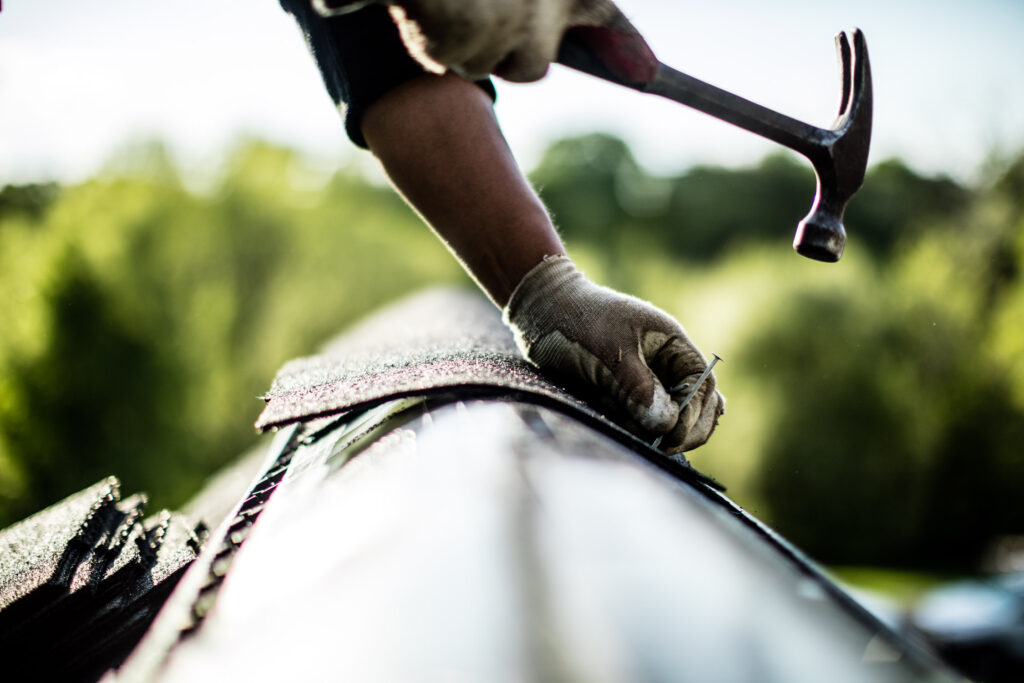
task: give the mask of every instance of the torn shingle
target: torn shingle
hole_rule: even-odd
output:
[[[145,496],[139,494],[120,501],[119,480],[110,477],[0,532],[0,659],[10,680],[95,680],[107,669],[120,663],[134,647],[181,576],[197,555],[194,532],[182,517],[165,511],[144,520]]]

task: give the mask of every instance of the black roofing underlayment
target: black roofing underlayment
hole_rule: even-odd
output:
[[[457,387],[464,398],[473,389],[481,396],[514,395],[562,410],[618,440],[636,446],[643,442],[565,389],[553,383],[522,357],[508,328],[502,323],[498,309],[479,293],[439,287],[416,294],[367,319],[327,345],[319,355],[290,361],[281,368],[264,400],[268,403],[255,424],[262,430],[312,418],[370,406],[405,396],[444,394]],[[721,490],[721,485],[696,471],[682,455],[667,456],[650,448],[650,456],[660,459],[663,466],[677,465],[677,474],[700,480]]]
[[[206,529],[189,527],[180,516],[163,511],[144,519],[146,497],[137,495],[121,500],[118,479],[110,477],[0,532],[0,660],[5,680],[95,680],[108,668],[122,661],[138,641],[189,564],[196,558]]]

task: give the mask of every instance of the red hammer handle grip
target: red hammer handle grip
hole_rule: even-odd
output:
[[[660,64],[658,59],[639,33],[618,9],[609,3],[598,2],[609,16],[599,25],[590,24],[584,19],[567,30],[560,45],[557,62],[614,83],[641,90],[657,76]]]

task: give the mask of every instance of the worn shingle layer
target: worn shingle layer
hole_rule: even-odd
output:
[[[461,397],[514,396],[560,409],[619,440],[650,451],[647,456],[659,459],[662,466],[677,467],[676,475],[694,477],[720,489],[721,485],[695,471],[682,454],[666,455],[649,446],[610,419],[540,373],[522,357],[496,308],[480,294],[447,288],[438,288],[419,293],[382,310],[326,345],[320,355],[294,360],[282,367],[265,398],[268,403],[255,424],[259,430],[371,406],[402,397],[422,395],[455,394]]]
[[[537,396],[592,415],[597,413],[566,391],[545,378],[521,356],[508,329],[502,324],[498,310],[481,296],[457,290],[435,289],[413,296],[373,316],[325,348],[321,355],[291,361],[281,369],[265,399],[268,404],[255,425],[260,429],[371,404],[396,397],[441,391],[459,387],[472,387],[497,393],[520,392]]]

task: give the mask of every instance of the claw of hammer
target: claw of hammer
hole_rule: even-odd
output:
[[[829,262],[838,261],[844,250],[846,235],[842,220],[846,205],[862,184],[866,168],[871,135],[873,99],[869,59],[863,33],[855,28],[851,37],[844,32],[836,36],[836,43],[841,68],[842,88],[839,116],[830,128],[818,128],[789,117],[675,70],[658,61],[642,37],[617,9],[612,19],[599,26],[577,26],[566,32],[559,49],[558,62],[609,81],[641,91],[662,96],[716,117],[774,141],[802,154],[812,162],[817,178],[817,191],[811,211],[798,225],[794,240],[795,251],[809,258]]]

